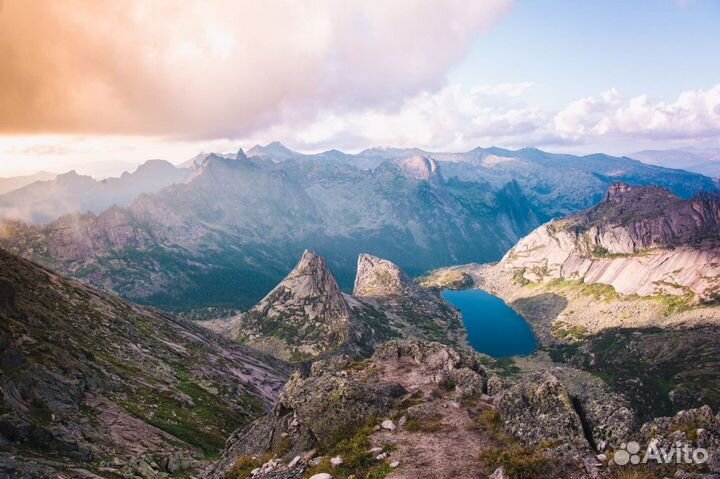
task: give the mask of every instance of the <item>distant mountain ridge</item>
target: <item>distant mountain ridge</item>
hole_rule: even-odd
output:
[[[647,163],[669,168],[682,169],[698,173],[715,178],[720,178],[720,148],[679,148],[681,149],[659,150],[645,150],[633,153],[630,156]]]
[[[38,181],[48,181],[52,180],[57,176],[55,173],[45,172],[39,172],[34,174],[22,176],[0,178],[0,195],[2,195],[21,188]]]
[[[98,213],[112,206],[127,206],[142,193],[152,193],[172,184],[180,182],[188,177],[188,170],[177,168],[163,160],[151,160],[139,166],[132,174],[127,172],[118,178],[111,178],[98,181],[89,176],[80,175],[74,171],[59,175],[51,179],[35,182],[0,196],[0,218],[18,220],[33,224],[42,224],[47,223],[67,214],[92,212]]]
[[[596,155],[583,156],[556,155],[532,149],[514,151],[497,148],[478,148],[466,153],[430,153],[417,149],[372,149],[353,155],[334,150],[313,155],[295,153],[278,143],[226,155],[208,154],[199,159],[190,178],[150,194],[140,195],[126,208],[111,208],[96,215],[69,215],[42,227],[27,228],[17,224],[5,225],[3,244],[14,252],[98,286],[108,288],[134,300],[166,308],[217,306],[249,308],[275,286],[305,249],[314,249],[324,256],[342,288],[351,289],[358,255],[365,252],[389,259],[413,276],[447,264],[497,261],[516,241],[550,218],[574,213],[598,203],[611,183],[618,179],[633,184],[658,184],[683,197],[716,189],[712,179],[700,175],[646,165],[630,159]]]

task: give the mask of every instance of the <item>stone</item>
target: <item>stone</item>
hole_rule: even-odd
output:
[[[501,378],[497,376],[491,376],[487,381],[487,394],[491,396],[495,396],[508,387],[508,384]]]
[[[453,369],[447,373],[447,379],[455,383],[456,389],[456,395],[459,397],[467,397],[482,394],[486,388],[487,378],[481,374],[468,368],[464,367],[465,368]]]
[[[310,479],[333,479],[333,476],[327,473],[318,473],[320,474],[316,474],[310,477]]]
[[[508,475],[505,472],[503,467],[500,467],[495,470],[489,477],[489,479],[510,479]]]
[[[299,456],[295,456],[288,464],[287,467],[290,469],[294,468],[300,461],[301,460],[301,456],[297,455]]]
[[[395,431],[396,427],[393,421],[388,419],[382,422],[381,425],[382,428],[391,431]]]
[[[340,456],[337,456],[332,458],[331,457],[330,461],[333,466],[338,466],[343,464],[343,460]]]
[[[396,460],[397,461],[392,461],[389,466],[394,469],[395,468],[399,467],[400,463],[400,462]]]
[[[503,392],[499,401],[498,409],[504,421],[504,429],[528,446],[534,446],[545,441],[551,441],[566,450],[587,451],[591,448],[585,436],[581,419],[574,408],[572,400],[567,390],[557,377],[546,371],[532,374]]]
[[[297,374],[292,376],[281,395],[280,406],[293,411],[302,423],[316,439],[320,446],[332,447],[337,434],[366,424],[371,417],[381,417],[389,412],[394,400],[382,389],[372,384],[367,384],[351,378],[325,374],[321,376],[304,378]]]

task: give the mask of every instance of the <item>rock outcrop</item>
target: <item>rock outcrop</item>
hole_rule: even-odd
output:
[[[382,344],[371,358],[359,362],[340,356],[314,363],[308,376],[293,375],[272,412],[231,436],[221,459],[207,472],[207,479],[243,478],[266,479],[313,477],[317,474],[328,474],[332,477],[370,477],[379,471],[397,470],[392,477],[448,477],[467,479],[480,477],[587,478],[610,479],[618,476],[611,458],[630,441],[682,441],[717,451],[720,420],[708,407],[683,412],[672,418],[657,418],[640,427],[624,399],[610,392],[599,379],[570,368],[529,370],[501,379],[496,375],[498,364],[490,358],[437,343],[405,340]],[[715,472],[717,455],[707,464],[691,469],[697,473]],[[686,465],[662,470],[669,477]]]
[[[424,288],[415,283],[396,265],[389,261],[365,254],[359,256],[355,296],[342,293],[324,259],[313,252],[306,251],[294,270],[250,311],[225,320],[215,320],[201,323],[210,329],[282,359],[295,362],[323,357],[335,353],[344,353],[356,357],[368,357],[380,343],[395,338],[411,338],[437,341],[465,347],[465,332],[460,313],[449,305],[437,291]]]
[[[271,408],[291,371],[284,363],[223,338],[193,324],[144,309],[55,274],[0,250],[0,477],[54,478],[59,477],[96,477],[81,471],[102,469],[104,476],[155,478],[174,473],[197,474],[206,464],[205,457],[221,449],[227,436],[239,424],[248,423]]]
[[[240,340],[256,348],[273,354],[284,359],[302,359],[319,356],[338,349],[350,340],[353,323],[352,313],[333,275],[327,267],[324,259],[313,252],[306,250],[296,267],[264,298],[248,312],[237,318],[239,322]]]
[[[529,281],[545,281],[558,278],[611,285],[622,294],[691,296],[700,301],[711,301],[720,294],[720,201],[716,196],[707,194],[688,200],[680,199],[666,190],[655,187],[636,187],[618,183],[612,186],[601,203],[586,212],[545,224],[523,239],[505,255],[501,263],[504,268],[517,272]]]
[[[356,299],[386,315],[393,329],[398,331],[399,336],[406,338],[418,338],[463,346],[466,341],[466,334],[459,312],[440,296],[439,291],[423,288],[413,281],[394,263],[368,254],[361,254],[358,259],[358,265],[353,294]]]

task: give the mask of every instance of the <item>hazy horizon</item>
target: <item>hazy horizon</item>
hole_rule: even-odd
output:
[[[556,0],[550,3],[529,0],[363,3],[321,1],[312,6],[279,2],[190,1],[183,4],[73,0],[61,4],[32,0],[0,3],[0,52],[5,60],[0,85],[0,177],[40,171],[92,170],[90,163],[137,165],[154,158],[179,163],[202,151],[225,151],[278,141],[299,152],[317,152],[333,148],[353,152],[379,145],[462,152],[478,146],[535,147],[554,152],[626,155],[639,150],[720,146],[720,65],[707,59],[720,57],[720,5],[710,0],[666,0],[593,4]]]

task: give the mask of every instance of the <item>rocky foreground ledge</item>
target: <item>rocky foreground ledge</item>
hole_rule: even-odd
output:
[[[357,362],[343,356],[314,363],[308,375],[292,375],[273,411],[230,436],[221,459],[205,474],[208,479],[391,478],[560,478],[682,477],[711,478],[720,473],[720,418],[707,407],[682,412],[673,417],[661,418],[641,424],[626,398],[609,392],[602,382],[570,368],[554,368],[526,373],[503,368],[503,364],[480,354],[457,350],[443,344],[421,341],[391,341],[379,347],[371,358]],[[628,440],[645,445],[652,440],[656,444],[680,444],[708,449],[710,456],[703,465],[621,466],[613,461],[614,456],[621,463]]]

